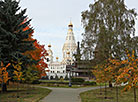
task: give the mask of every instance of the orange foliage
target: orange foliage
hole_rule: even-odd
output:
[[[138,59],[134,57],[136,56],[134,55],[135,53],[136,52],[132,51],[132,54],[129,54],[127,51],[127,59],[125,60],[120,61],[115,59],[110,59],[111,64],[115,65],[111,67],[113,68],[109,69],[111,68],[107,68],[110,70],[113,70],[114,73],[116,70],[116,80],[115,78],[116,83],[120,84],[123,83],[127,83],[125,88],[124,89],[124,90],[128,90],[132,88],[133,87],[137,87],[138,77],[138,68],[137,63],[138,65]]]
[[[35,32],[33,32],[29,34],[29,38],[25,40],[30,41],[34,41],[35,40],[34,45],[36,49],[34,50],[25,52],[24,55],[25,55],[32,59],[37,61],[40,60],[37,64],[36,66],[35,64],[35,66],[40,73],[41,73],[40,77],[47,75],[46,74],[46,70],[44,69],[48,67],[46,63],[45,62],[47,54],[48,56],[46,49],[45,51],[44,45],[40,45],[38,41],[35,39],[31,38],[33,37],[33,33]],[[27,27],[23,30],[25,31],[29,29],[29,27]]]
[[[127,90],[131,88],[132,87],[137,87],[138,79],[138,64],[137,66],[138,62],[138,59],[136,58],[135,57],[135,53],[133,50],[131,55],[127,53],[127,57],[128,59],[124,61],[121,61],[121,63],[125,65],[124,67],[120,68],[119,72],[120,74],[117,79],[117,81],[119,81],[124,82],[124,81],[128,83],[125,88],[124,90]]]
[[[126,83],[126,85],[124,89],[124,90],[128,90],[132,88],[133,87],[138,87],[138,62],[138,58],[135,58],[135,53],[133,50],[131,55],[127,51],[127,59],[120,61],[122,60],[112,59],[108,59],[107,63],[105,64],[100,65],[96,66],[96,70],[94,71],[93,71],[96,77],[97,82],[102,82],[113,81],[117,84]]]
[[[10,63],[5,66],[7,67],[4,67],[3,62],[1,62],[0,75],[0,82],[5,83],[10,79],[8,75],[8,73],[6,69],[10,66]]]
[[[110,75],[108,72],[107,67],[109,65],[105,64],[101,64],[103,65],[98,65],[96,66],[94,71],[93,72],[96,78],[96,81],[99,83],[107,82],[107,81],[111,80],[111,76]]]

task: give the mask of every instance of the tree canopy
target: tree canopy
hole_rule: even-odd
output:
[[[125,49],[130,49],[132,46],[132,41],[133,43],[132,37],[136,36],[135,35],[135,30],[134,25],[135,27],[135,21],[137,14],[135,11],[135,9],[128,9],[124,2],[124,0],[98,0],[93,3],[89,5],[89,10],[83,11],[82,14],[82,23],[85,30],[85,32],[81,35],[83,36],[82,43],[83,57],[86,59],[91,59],[95,57],[97,57],[99,58],[100,56],[101,61],[102,61],[108,57],[111,56],[115,58],[123,58],[124,56]],[[99,52],[98,53],[97,56],[94,56],[96,55],[92,53],[95,51]]]

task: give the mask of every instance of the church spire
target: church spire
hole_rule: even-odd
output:
[[[73,25],[71,21],[70,22],[68,26],[69,27],[73,27]]]

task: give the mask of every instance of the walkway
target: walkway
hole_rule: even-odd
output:
[[[81,102],[81,100],[79,96],[80,93],[86,91],[90,90],[99,89],[99,87],[95,87],[81,88],[54,88],[44,87],[42,88],[47,88],[52,90],[52,92],[46,97],[39,102]]]

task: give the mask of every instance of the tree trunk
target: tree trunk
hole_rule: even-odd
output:
[[[110,80],[109,83],[109,87],[112,88],[112,84]]]
[[[119,97],[118,92],[118,86],[116,84],[116,99],[117,101],[115,102],[118,102],[118,95]]]
[[[4,92],[7,92],[7,84],[6,83],[2,83],[1,86],[2,90],[2,94]]]
[[[19,98],[19,82],[17,80],[17,98]]]
[[[106,86],[107,88],[106,83],[105,81],[105,99],[107,99],[106,93],[107,89]]]
[[[100,95],[102,95],[101,84],[100,82]]]
[[[134,86],[134,102],[136,102],[136,88]]]

